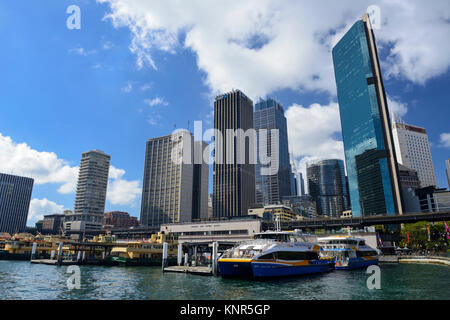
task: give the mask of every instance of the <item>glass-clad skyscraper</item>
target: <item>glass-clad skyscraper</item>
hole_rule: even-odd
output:
[[[260,154],[260,149],[264,142],[267,146],[267,156],[276,160],[275,153],[278,153],[278,164],[274,163],[278,167],[276,173],[269,175],[262,174],[262,168],[266,166],[262,165],[262,161],[258,161],[256,165],[255,175],[256,185],[256,202],[262,204],[276,204],[281,202],[282,197],[293,195],[291,188],[296,186],[291,180],[291,168],[289,156],[287,128],[286,118],[284,115],[284,110],[280,103],[270,98],[266,100],[261,100],[255,104],[254,122],[258,135],[258,141],[257,154],[259,160]],[[261,129],[267,130],[267,139],[263,139],[263,135],[259,134]],[[271,136],[271,130],[278,130],[278,139]]]
[[[402,213],[402,207],[400,191],[398,181],[398,168],[394,148],[386,96],[383,84],[375,41],[368,14],[365,14],[362,19],[356,22],[333,49],[333,58],[345,153],[351,206],[353,216],[369,215],[385,213],[389,214]]]
[[[313,198],[316,203],[317,211],[317,215],[326,215],[330,217],[340,217],[343,211],[348,210],[348,193],[345,178],[344,164],[342,160],[332,159],[324,160],[307,166],[307,174],[309,193]]]

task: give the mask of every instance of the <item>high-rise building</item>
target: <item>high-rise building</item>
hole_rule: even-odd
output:
[[[331,159],[329,160],[324,160],[311,164],[307,165],[307,176],[309,191],[309,195],[317,202],[317,215],[325,215],[329,217],[340,217],[343,211],[348,210],[348,194],[345,181],[345,176],[344,165],[343,160]]]
[[[450,188],[450,159],[449,159],[447,160],[446,161],[446,173],[448,182],[449,190]]]
[[[5,232],[11,234],[25,231],[26,227],[34,180],[30,178],[0,173],[0,232]]]
[[[423,128],[399,122],[394,122],[392,130],[397,159],[398,163],[417,171],[420,182],[422,188],[430,186],[437,186],[435,173],[428,136],[426,130]]]
[[[398,179],[398,170],[385,91],[382,78],[374,35],[370,22],[369,15],[365,14],[362,19],[356,22],[333,49],[333,58],[339,105],[349,187],[352,215],[356,217],[363,215],[403,213],[401,195]]]
[[[64,214],[52,214],[50,215],[45,215],[44,218],[42,228],[42,233],[47,234],[60,234],[63,228],[63,227],[65,216]]]
[[[140,219],[141,225],[149,227],[158,227],[162,224],[186,222],[190,222],[194,219],[206,219],[208,215],[208,166],[202,156],[206,143],[194,140],[192,134],[184,129],[171,135],[149,139],[146,145],[146,151]]]
[[[66,214],[64,224],[65,231],[69,233],[94,233],[102,229],[103,217],[106,199],[110,162],[110,156],[99,150],[92,150],[82,154],[81,162],[79,171],[77,189],[74,208],[74,212]]]
[[[280,103],[270,98],[266,100],[261,100],[255,105],[254,124],[258,134],[257,154],[259,160],[262,144],[267,145],[267,156],[278,160],[276,173],[268,175],[262,173],[262,169],[274,164],[266,165],[262,164],[262,161],[258,161],[255,167],[256,193],[256,202],[262,204],[277,204],[281,202],[281,198],[292,194],[291,187],[291,166],[289,160],[287,125],[286,119],[284,115],[284,110]],[[278,139],[272,136],[272,130],[278,130]],[[267,140],[260,130],[267,130]]]
[[[215,136],[215,152],[213,186],[213,217],[231,217],[244,216],[248,215],[248,210],[251,205],[255,203],[255,173],[256,153],[256,131],[254,131],[253,106],[253,102],[245,94],[238,90],[230,92],[216,97],[214,104],[214,128],[219,136]]]

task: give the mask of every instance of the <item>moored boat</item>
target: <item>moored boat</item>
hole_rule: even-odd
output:
[[[319,246],[306,240],[302,235],[297,232],[290,232],[271,231],[255,234],[254,240],[243,243],[227,251],[218,260],[219,271],[222,276],[250,276],[256,278],[293,276],[300,275],[325,272],[329,270],[329,261],[320,259],[319,254]]]
[[[322,259],[333,259],[335,265],[335,269],[342,270],[356,269],[378,264],[379,252],[366,244],[364,239],[347,236],[331,236],[333,237],[319,238],[318,240],[321,248],[320,255]]]

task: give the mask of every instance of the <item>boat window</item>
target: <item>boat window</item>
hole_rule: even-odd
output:
[[[274,258],[272,253],[268,254],[266,254],[258,258],[260,260],[273,260]]]
[[[277,252],[277,258],[281,260],[313,260],[318,258],[318,254],[315,252],[305,252],[283,251],[281,252]]]
[[[359,242],[360,247],[361,246],[364,246],[365,245],[365,241],[363,240]]]

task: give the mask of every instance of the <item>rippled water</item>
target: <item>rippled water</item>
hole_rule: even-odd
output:
[[[0,261],[0,299],[121,299],[162,299],[166,300],[185,299],[242,299],[263,300],[346,299],[449,299],[450,277],[450,268],[445,266],[412,264],[381,264],[381,290],[368,290],[366,284],[368,276],[364,270],[344,271],[332,271],[324,274],[266,281],[241,280],[168,273],[163,274],[160,267],[115,267],[81,266],[81,289],[68,290],[66,282],[71,274],[66,273],[67,267],[62,267],[32,264],[28,262]]]

